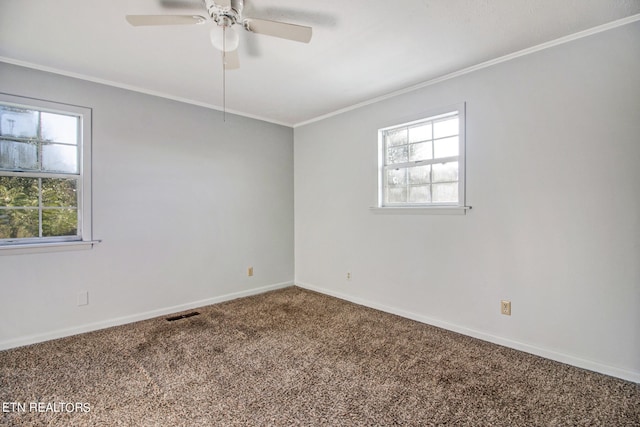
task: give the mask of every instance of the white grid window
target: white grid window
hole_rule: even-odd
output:
[[[0,94],[0,246],[23,244],[91,240],[90,231],[91,220],[90,205],[90,136],[91,110],[84,108]]]
[[[427,118],[386,128],[379,130],[379,207],[395,207],[464,206],[464,105]]]

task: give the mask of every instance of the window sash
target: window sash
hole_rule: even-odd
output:
[[[38,237],[18,237],[0,238],[0,244],[16,244],[34,242],[43,242],[76,241],[82,239],[82,217],[80,208],[82,205],[82,181],[79,175],[73,174],[21,173],[0,171],[0,176],[31,178],[38,179],[38,206],[0,206],[0,218],[3,212],[20,210],[27,211],[38,211]],[[67,179],[75,181],[76,197],[75,206],[45,206],[43,199],[42,179],[49,179],[47,178],[62,179]],[[43,217],[44,212],[56,210],[72,210],[76,212],[76,234],[70,235],[44,236]]]

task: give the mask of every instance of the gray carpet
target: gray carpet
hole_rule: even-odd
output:
[[[601,426],[640,426],[640,385],[597,374],[293,287],[198,309],[200,315],[171,322],[160,318],[0,352],[0,402],[6,403],[0,417],[1,425],[112,426],[344,425]],[[12,402],[22,403],[24,410],[18,406],[5,406]]]

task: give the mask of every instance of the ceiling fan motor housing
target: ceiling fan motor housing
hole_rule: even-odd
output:
[[[217,4],[214,0],[204,0],[205,7],[210,17],[220,26],[229,27],[241,21],[242,17],[241,16],[243,8],[243,0],[229,0],[225,1],[228,5]]]

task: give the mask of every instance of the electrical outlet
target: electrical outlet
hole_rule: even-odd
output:
[[[511,301],[503,300],[501,302],[501,314],[506,315],[511,315]]]
[[[248,267],[247,271],[247,275],[250,277],[254,275],[253,268],[254,267]]]
[[[351,274],[351,272],[347,272],[346,275],[346,280],[350,281],[352,277]]]
[[[84,292],[80,292],[77,297],[77,305],[80,306],[88,305],[89,301],[88,298],[88,291],[82,291]]]

